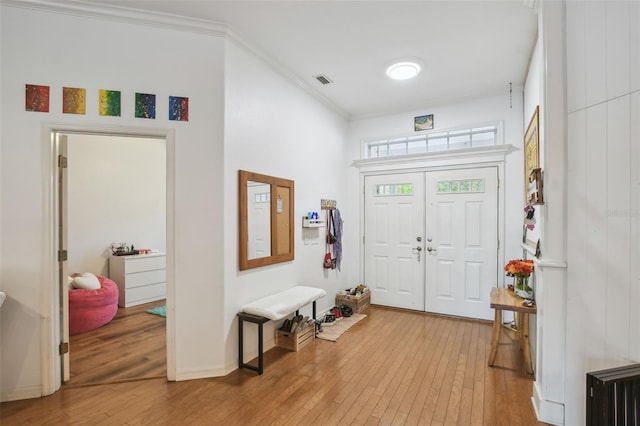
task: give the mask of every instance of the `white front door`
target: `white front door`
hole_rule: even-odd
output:
[[[388,306],[481,319],[492,319],[489,303],[490,288],[497,284],[497,200],[497,168],[485,168],[372,176],[365,177],[364,283],[372,290],[372,303]]]
[[[493,167],[485,168],[432,172],[427,173],[426,186],[427,199],[426,256],[427,280],[425,309],[430,312],[489,320],[493,318],[490,302],[490,290],[497,284],[497,251],[498,247],[497,212],[497,169]]]
[[[422,241],[424,237],[424,172],[378,176],[369,176],[365,178],[365,284],[371,289],[371,302],[375,304],[424,311],[424,254],[416,248],[422,249]]]

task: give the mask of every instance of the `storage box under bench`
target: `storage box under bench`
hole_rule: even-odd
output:
[[[315,337],[315,324],[311,324],[297,333],[281,330],[275,330],[275,342],[276,346],[293,351],[298,351],[313,341]]]
[[[336,294],[336,306],[346,305],[352,308],[353,312],[360,313],[366,310],[370,307],[370,292],[368,291],[362,294],[358,295]]]

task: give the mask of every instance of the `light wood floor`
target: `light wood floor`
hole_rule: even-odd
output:
[[[144,378],[166,378],[166,321],[164,317],[150,314],[145,310],[166,304],[163,300],[127,308],[118,308],[118,312],[111,322],[97,329],[70,337],[70,364],[71,378],[64,386],[111,383]]]
[[[532,376],[525,373],[519,353],[508,333],[503,335],[495,367],[487,367],[491,333],[490,323],[375,307],[368,310],[368,317],[354,326],[334,343],[318,339],[297,353],[275,348],[265,353],[265,373],[261,376],[250,370],[237,370],[225,377],[168,383],[162,378],[96,386],[66,387],[49,397],[3,403],[0,407],[0,424],[5,425],[45,424],[138,425],[263,425],[267,424],[334,425],[368,424],[375,425],[538,425],[531,402]]]

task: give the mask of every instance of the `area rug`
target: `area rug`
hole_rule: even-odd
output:
[[[166,317],[166,305],[162,305],[162,306],[155,307],[148,310],[146,312],[156,315],[164,317]]]
[[[355,313],[350,317],[344,317],[340,320],[336,321],[333,325],[329,325],[323,324],[323,331],[317,334],[317,338],[321,339],[335,342],[341,335],[354,325],[366,317],[366,315],[362,314]]]

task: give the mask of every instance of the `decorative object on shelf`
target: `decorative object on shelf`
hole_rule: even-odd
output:
[[[303,227],[308,228],[320,227],[324,226],[324,220],[320,219],[319,217],[319,213],[317,212],[308,212],[306,216],[303,216]]]
[[[526,299],[533,299],[533,288],[529,284],[529,276],[533,273],[534,267],[533,259],[512,259],[504,267],[507,276],[515,277],[514,288],[514,294],[519,297]]]
[[[524,299],[533,299],[533,289],[529,285],[528,281],[530,277],[518,276],[517,275],[516,280],[514,287],[514,291],[515,295]]]
[[[529,195],[530,177],[533,170],[540,168],[539,159],[539,106],[536,106],[534,113],[531,119],[524,138],[524,186],[525,202],[529,204]]]
[[[527,204],[524,209],[525,215],[523,227],[522,243],[527,244],[527,230],[534,230],[536,221],[534,216],[535,208]]]
[[[536,168],[531,171],[529,175],[528,181],[527,204],[544,204],[543,193],[543,182],[542,171],[540,168]]]
[[[111,251],[114,256],[120,256],[133,255],[138,254],[137,250],[135,250],[133,245],[129,245],[128,243],[123,243],[115,244],[117,243],[112,243],[110,247]]]
[[[527,229],[532,230],[535,228],[536,221],[534,216],[535,212],[535,208],[531,205],[527,205],[524,209],[525,214],[524,223],[527,228]]]

